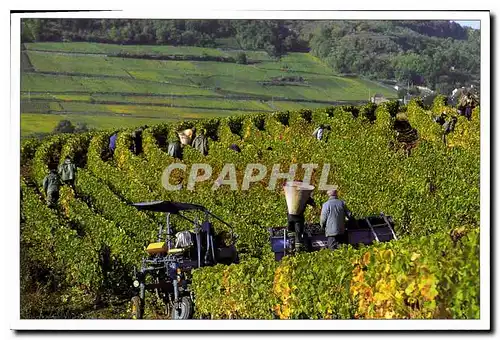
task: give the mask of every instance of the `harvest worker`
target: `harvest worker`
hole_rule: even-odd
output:
[[[443,125],[444,130],[442,138],[444,144],[446,145],[447,143],[446,137],[449,133],[453,132],[457,121],[457,117],[455,116],[453,116],[450,120],[446,121]]]
[[[240,151],[241,153],[241,150],[238,145],[233,143],[233,144],[230,145],[229,148],[230,149],[239,153]]]
[[[132,132],[133,150],[134,154],[137,155],[141,153],[142,151],[142,128],[139,128]]]
[[[477,96],[476,96],[472,93],[468,91],[462,95],[459,99],[459,101],[457,106],[458,110],[459,108],[460,114],[466,115],[464,116],[469,120],[470,120],[472,115],[472,111],[478,103]]]
[[[178,138],[177,138],[168,143],[167,153],[171,156],[175,158],[182,159],[182,147],[180,142]]]
[[[64,163],[60,165],[58,169],[58,173],[63,183],[68,185],[75,189],[74,184],[75,182],[76,168],[75,164],[71,161],[70,157],[66,157]]]
[[[59,189],[61,184],[60,179],[55,169],[50,169],[48,175],[44,178],[43,183],[43,188],[46,195],[47,202],[47,206],[50,208],[55,207],[59,198]]]
[[[473,107],[473,103],[471,98],[469,96],[466,101],[465,112],[465,117],[469,120],[471,120],[472,113]]]
[[[117,133],[115,133],[110,137],[109,142],[109,149],[112,155],[113,155],[114,151],[116,147]]]
[[[345,233],[345,221],[346,217],[351,218],[351,213],[346,206],[345,202],[339,199],[338,198],[338,193],[336,189],[332,189],[327,192],[329,197],[328,201],[323,204],[320,219],[320,226],[325,229],[325,233],[327,238],[328,249],[332,250],[337,249],[339,245],[339,241],[342,241]]]
[[[200,134],[195,137],[192,142],[192,147],[199,151],[202,155],[206,156],[208,153],[208,140],[205,135],[203,129]]]
[[[322,140],[325,128],[325,127],[322,123],[319,127],[314,130],[313,135],[316,139],[320,141]]]
[[[433,121],[439,124],[439,125],[443,125],[445,123],[446,117],[447,116],[445,111],[444,111],[439,115],[434,117]]]
[[[288,231],[295,234],[295,250],[300,251],[304,249],[306,241],[306,236],[304,232],[305,224],[305,219],[304,215],[305,209],[301,213],[296,215],[288,213],[287,217],[288,221]],[[311,196],[306,203],[306,205],[310,205],[312,207],[316,206],[315,202]]]

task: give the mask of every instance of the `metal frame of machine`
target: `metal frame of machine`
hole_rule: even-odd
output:
[[[218,262],[212,225],[209,219],[213,218],[229,227],[231,234],[231,244],[228,248],[234,251],[234,258],[230,261],[237,261],[237,255],[234,249],[234,235],[232,227],[227,223],[201,205],[166,201],[155,201],[131,204],[139,210],[165,213],[166,221],[165,229],[161,224],[160,226],[156,243],[151,243],[146,250],[150,256],[143,258],[140,270],[134,270],[134,279],[133,286],[138,290],[138,294],[132,298],[132,317],[139,319],[143,317],[146,291],[155,291],[158,297],[164,299],[166,303],[166,315],[176,319],[190,319],[193,309],[194,297],[190,288],[190,273],[191,269],[207,266],[214,265]],[[175,236],[175,231],[170,220],[172,214],[190,222],[193,226],[193,232],[187,232],[195,235],[195,247],[173,248],[173,240]],[[203,223],[198,222],[198,216],[191,218],[182,213],[188,212],[203,213]],[[145,283],[149,274],[154,282]],[[202,262],[202,250],[206,251]],[[206,236],[205,244],[201,236]]]
[[[352,219],[346,223],[345,237],[345,243],[355,246],[359,244],[369,245],[375,242],[386,242],[392,240],[397,240],[396,234],[393,228],[394,224],[391,216],[387,216],[383,213],[356,220]],[[294,239],[293,232],[289,232],[286,227],[275,227],[269,229],[271,246],[272,250],[275,254],[275,259],[279,261],[282,257],[292,253]],[[326,248],[327,244],[327,238],[322,230],[311,232],[306,227],[306,233],[308,233],[308,239],[310,243],[308,249],[310,251],[314,251]]]

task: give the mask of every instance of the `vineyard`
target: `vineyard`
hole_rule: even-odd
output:
[[[160,218],[156,215],[137,211],[129,203],[156,200],[171,200],[201,204],[232,225],[238,237],[236,245],[241,261],[230,266],[220,265],[194,270],[195,317],[259,319],[446,318],[479,318],[479,237],[480,111],[476,107],[471,122],[460,116],[455,131],[448,136],[448,145],[443,145],[441,127],[432,121],[432,113],[448,109],[438,97],[430,111],[414,100],[403,111],[390,104],[334,107],[267,113],[257,113],[217,118],[167,123],[148,127],[143,134],[143,152],[136,156],[131,150],[130,128],[120,130],[114,155],[109,154],[108,145],[112,130],[80,134],[63,134],[41,140],[31,139],[23,141],[21,149],[21,318],[129,318],[128,303],[130,299],[133,267],[139,264],[148,243],[154,240]],[[328,182],[337,184],[342,197],[356,217],[385,213],[393,217],[399,239],[366,247],[341,246],[340,250],[301,254],[276,263],[270,247],[267,227],[286,225],[286,204],[282,190],[267,191],[268,176],[244,191],[222,187],[214,193],[210,182],[197,183],[194,190],[187,190],[188,173],[176,172],[171,184],[183,183],[181,191],[166,191],[161,184],[163,169],[176,160],[167,154],[165,144],[178,130],[191,127],[205,130],[210,142],[206,157],[187,145],[183,151],[182,164],[208,163],[217,175],[227,162],[235,165],[239,188],[247,164],[281,165],[281,171],[287,171],[291,164],[331,164]],[[75,190],[62,186],[58,208],[50,209],[46,206],[42,183],[50,165],[61,163],[67,155],[73,157],[78,167]],[[403,122],[416,131],[417,139],[408,144],[394,127]],[[332,127],[322,142],[312,138],[312,132],[321,123]],[[318,221],[321,205],[306,212],[306,221]],[[324,192],[314,192],[315,201],[324,202],[328,198]],[[162,318],[157,309],[146,310],[148,318]],[[214,223],[216,233],[225,230],[225,225]],[[235,143],[242,149],[239,153],[227,148]],[[317,185],[319,178],[313,174],[312,184]],[[176,224],[179,231],[190,225]],[[303,169],[298,169],[297,178],[303,177]]]
[[[278,60],[271,58],[265,51],[244,51],[248,62],[244,64],[237,63],[235,58],[239,52],[220,49],[179,46],[120,45],[78,42],[74,43],[27,43],[23,45],[21,64],[21,127],[23,137],[38,132],[51,132],[59,120],[68,119],[75,123],[85,123],[90,127],[105,129],[117,125],[131,127],[143,124],[158,124],[167,121],[177,121],[242,114],[318,108],[347,101],[354,103],[368,100],[370,94],[379,93],[390,99],[396,97],[396,91],[362,79],[335,75],[323,62],[307,53],[290,53]]]

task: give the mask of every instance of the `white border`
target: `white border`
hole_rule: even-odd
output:
[[[140,329],[159,330],[298,330],[406,330],[430,329],[435,330],[469,330],[488,329],[481,320],[21,320],[15,323],[17,329],[40,330],[40,329],[57,330],[132,330]]]
[[[283,12],[247,11],[220,11],[193,9],[185,10],[169,9],[166,16],[160,11],[134,9],[117,12],[44,13],[11,14],[11,21],[11,151],[15,160],[16,177],[19,173],[20,105],[20,17],[115,18],[166,18],[273,19],[336,19],[340,20],[351,19],[380,19],[415,20],[419,19],[450,20],[481,20],[481,181],[481,248],[480,252],[481,268],[481,319],[477,320],[333,320],[329,321],[301,320],[280,321],[266,320],[206,320],[166,321],[142,320],[138,321],[122,320],[19,320],[19,276],[10,274],[13,286],[9,298],[14,300],[10,304],[10,329],[45,330],[133,330],[140,329],[163,330],[201,330],[311,330],[405,330],[424,329],[447,330],[486,330],[490,328],[490,228],[490,91],[490,20],[488,12],[428,12],[424,11],[402,12],[379,11],[375,12],[335,11],[307,12],[303,11]],[[19,255],[19,228],[6,228],[9,233],[9,238]],[[13,222],[14,227],[19,225],[19,204],[14,210],[17,214]],[[15,255],[14,266],[12,274],[19,270],[19,256]],[[13,202],[19,202],[19,190],[16,189]]]
[[[491,150],[491,137],[490,133],[491,121],[491,113],[490,90],[490,76],[491,72],[490,49],[490,22],[489,17],[481,21],[481,73],[480,77],[481,91],[480,103],[481,107],[481,125],[480,132],[481,156],[480,179],[480,270],[480,310],[481,320],[487,316],[487,324],[490,325],[490,293],[491,295],[490,278],[491,271],[490,262],[490,233],[491,223],[490,218],[491,206],[490,197],[491,193],[490,170],[491,162],[490,158]]]
[[[341,11],[337,10],[313,11],[297,11],[251,10],[247,11],[241,10],[210,10],[194,8],[192,9],[177,9],[170,11],[166,15],[161,11],[154,11],[141,9],[95,12],[78,12],[68,13],[60,12],[38,13],[26,13],[22,14],[22,18],[118,18],[141,19],[181,19],[185,18],[194,19],[289,19],[318,20],[322,19],[335,20],[453,20],[466,20],[470,21],[481,20],[481,25],[485,21],[489,21],[489,16],[488,12],[473,11],[469,12],[459,11],[438,11],[434,12],[424,11]],[[18,13],[11,16],[18,17]]]
[[[15,162],[13,162],[16,173],[16,181],[19,185],[20,163],[20,60],[21,56],[20,51],[20,20],[12,18],[11,27],[11,57],[10,61],[11,67],[11,81],[10,98],[11,110],[10,123],[11,127],[10,131],[11,153],[14,158]],[[11,225],[17,228],[9,228],[9,240],[12,240],[16,252],[13,260],[15,264],[15,273],[19,273],[20,264],[19,248],[20,250],[20,191],[18,187],[14,194],[15,202],[19,202],[15,208],[16,213],[15,222]],[[20,275],[12,275],[13,284],[15,285],[12,289],[13,292],[12,297],[16,298],[15,302],[11,303],[12,309],[10,317],[14,317],[20,318]],[[18,327],[10,327],[15,329]]]

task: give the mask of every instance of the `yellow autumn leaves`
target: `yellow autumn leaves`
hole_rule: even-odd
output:
[[[290,287],[292,270],[290,266],[279,266],[276,270],[273,285],[273,292],[278,299],[278,304],[274,305],[274,310],[277,315],[280,319],[290,319],[292,312],[290,308],[291,296],[294,287]]]
[[[352,302],[357,305],[357,311],[354,318],[375,319],[384,319],[432,318],[436,308],[435,299],[438,293],[437,288],[437,280],[424,264],[418,261],[421,257],[421,253],[413,252],[410,257],[410,261],[407,270],[402,270],[403,257],[394,257],[394,250],[373,248],[372,251],[365,252],[359,259],[354,262],[350,290]]]

